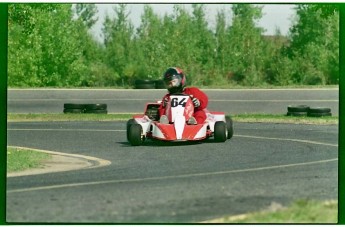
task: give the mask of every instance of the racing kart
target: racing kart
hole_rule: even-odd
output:
[[[134,146],[141,145],[147,139],[173,142],[186,141],[201,141],[213,137],[216,142],[224,142],[228,139],[232,138],[233,134],[233,122],[230,116],[225,116],[224,112],[205,111],[207,118],[204,123],[200,124],[189,124],[189,119],[193,116],[194,110],[194,106],[190,96],[185,94],[174,94],[169,97],[165,110],[165,114],[163,117],[159,115],[158,109],[161,102],[159,101],[155,103],[147,103],[143,114],[134,115],[131,119],[127,121],[127,139],[130,144]]]

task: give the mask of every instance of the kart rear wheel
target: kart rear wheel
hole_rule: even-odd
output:
[[[228,131],[227,139],[231,139],[233,135],[234,132],[233,127],[233,122],[230,116],[225,116],[227,129]]]
[[[142,144],[143,143],[142,134],[142,129],[141,125],[137,124],[133,124],[129,126],[127,130],[127,135],[129,143],[133,146],[137,146]]]
[[[219,121],[215,123],[214,130],[214,138],[216,142],[225,142],[227,139],[227,134],[228,134],[226,123],[222,121]]]

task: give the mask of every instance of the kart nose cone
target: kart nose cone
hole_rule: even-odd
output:
[[[176,115],[174,124],[176,135],[176,139],[180,140],[181,138],[182,140],[183,130],[184,132],[185,121],[185,117],[183,116],[177,116]]]

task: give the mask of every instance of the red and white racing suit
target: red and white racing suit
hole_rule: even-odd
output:
[[[200,102],[200,106],[194,108],[194,113],[193,115],[196,120],[198,124],[200,124],[204,123],[207,117],[206,116],[206,108],[208,104],[208,98],[206,94],[199,89],[195,87],[188,87],[183,89],[183,94],[186,94],[198,99]],[[164,102],[165,99],[171,95],[168,93],[163,97],[162,102],[159,108],[159,116],[160,116],[164,115],[165,111]]]

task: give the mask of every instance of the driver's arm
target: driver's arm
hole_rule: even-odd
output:
[[[162,99],[162,101],[158,109],[159,113],[159,116],[161,116],[165,114],[166,101],[168,100],[169,94],[166,94]]]

